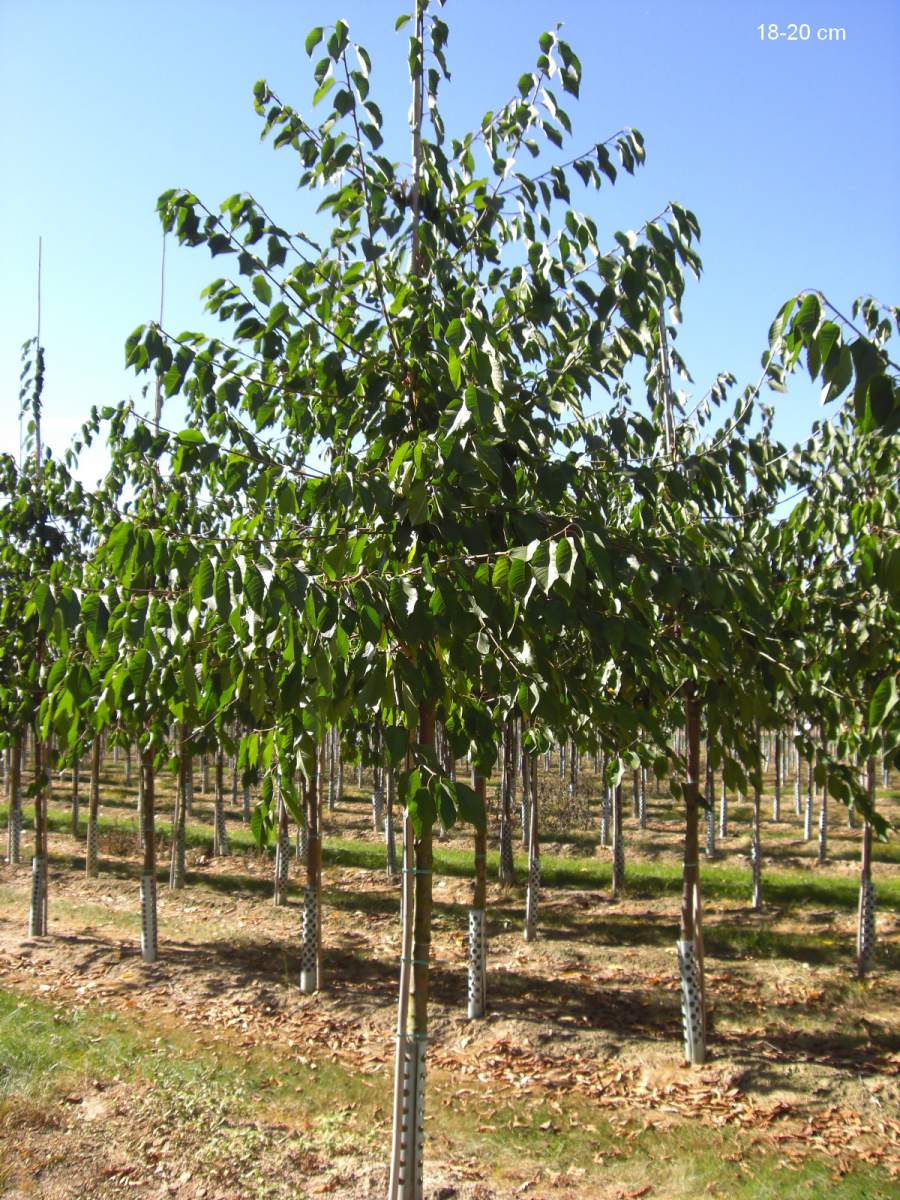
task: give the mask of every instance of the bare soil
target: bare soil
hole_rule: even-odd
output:
[[[489,885],[489,1012],[482,1023],[465,1020],[467,879],[436,875],[429,1065],[427,1194],[435,1200],[567,1196],[585,1198],[687,1194],[622,1176],[630,1148],[695,1126],[734,1137],[739,1153],[776,1154],[786,1171],[812,1153],[826,1156],[836,1176],[868,1163],[900,1178],[900,974],[882,962],[864,984],[853,979],[854,912],[805,906],[752,912],[746,902],[716,900],[705,909],[705,932],[713,945],[720,929],[722,951],[706,951],[711,1061],[692,1071],[681,1062],[679,1001],[674,961],[678,897],[610,899],[602,892],[564,888],[543,891],[538,941],[522,942],[523,891]],[[282,909],[270,903],[271,861],[252,852],[215,860],[191,851],[187,890],[159,893],[160,962],[140,962],[136,847],[128,834],[101,838],[102,875],[84,878],[79,844],[64,834],[51,836],[50,931],[44,940],[25,937],[30,876],[26,867],[0,867],[0,986],[74,1010],[113,1011],[155,1037],[187,1038],[199,1053],[259,1064],[261,1054],[274,1064],[271,1083],[257,1081],[231,1148],[207,1161],[196,1112],[173,1120],[156,1083],[140,1077],[86,1079],[48,1105],[12,1095],[0,1105],[0,1196],[74,1199],[154,1196],[201,1200],[329,1194],[353,1200],[385,1196],[398,957],[398,890],[383,872],[330,866],[324,870],[323,990],[308,998],[298,992],[299,888]],[[859,834],[833,813],[830,862],[814,867],[786,797],[784,827],[765,825],[769,860],[837,876],[851,872]],[[655,802],[647,831],[629,830],[628,862],[675,861],[679,825]],[[326,825],[326,836],[374,840],[366,802],[348,793]],[[336,1072],[333,1137],[311,1119],[303,1098],[326,1072]],[[609,853],[563,832],[543,852]],[[898,916],[879,912],[881,943],[896,951]],[[742,932],[768,937],[769,957],[742,953]],[[257,1144],[263,1177],[248,1185],[242,1154]],[[552,1147],[578,1131],[578,1160],[561,1160]],[[739,831],[720,853],[738,864],[746,846]],[[354,1079],[353,1098],[340,1094],[340,1078]],[[888,861],[875,872],[895,877],[900,867]],[[446,844],[464,847],[468,839],[456,833]],[[292,883],[302,885],[300,866],[292,863]],[[109,798],[117,781],[110,764]]]

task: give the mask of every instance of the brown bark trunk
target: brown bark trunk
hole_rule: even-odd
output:
[[[91,876],[97,875],[97,857],[96,848],[97,844],[100,786],[100,738],[96,735],[91,741],[91,752],[89,792],[88,826],[86,844],[86,875]]]
[[[413,923],[412,972],[410,992],[411,1002],[407,1029],[418,1038],[425,1039],[428,1026],[428,997],[432,910],[433,829],[431,824],[426,824],[414,842],[414,916]],[[435,706],[433,702],[424,702],[420,707],[419,743],[423,747],[433,747],[435,735]]]
[[[20,856],[20,848],[18,838],[18,834],[21,828],[21,800],[22,738],[17,736],[11,748],[10,760],[8,806],[8,860],[10,864],[18,863]]]
[[[486,907],[486,867],[487,837],[486,821],[484,827],[480,829],[476,827],[474,837],[474,870],[473,893],[473,907],[482,910]],[[486,798],[486,780],[484,775],[473,767],[472,778],[473,788],[484,808]]]
[[[681,920],[681,935],[683,940],[693,942],[695,934],[694,905],[694,894],[699,881],[699,856],[698,823],[700,767],[700,734],[701,704],[692,694],[685,702],[687,745],[687,778],[684,785],[685,815],[685,837],[683,857],[683,882]]]
[[[156,871],[155,806],[155,774],[152,749],[142,750],[141,758],[144,781],[144,791],[142,811],[143,873],[155,877]]]

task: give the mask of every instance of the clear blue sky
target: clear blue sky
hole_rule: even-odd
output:
[[[695,375],[698,396],[718,370],[733,370],[741,384],[756,380],[769,323],[783,300],[803,287],[817,286],[845,309],[863,291],[898,302],[900,159],[896,129],[900,106],[900,5],[896,1],[656,0],[649,4],[582,0],[447,0],[452,84],[444,94],[448,133],[457,134],[509,97],[520,73],[533,67],[538,35],[557,21],[584,64],[582,103],[570,103],[577,150],[630,124],[646,136],[647,166],[591,203],[601,229],[635,228],[674,198],[695,211],[701,223],[704,276],[688,293],[679,345]],[[126,334],[158,312],[160,240],[154,201],[167,186],[188,186],[213,207],[236,191],[252,191],[287,228],[312,227],[311,200],[295,190],[294,159],[259,142],[250,89],[261,76],[285,99],[309,110],[311,74],[302,43],[309,27],[343,16],[373,57],[373,94],[396,132],[396,156],[406,157],[406,35],[392,32],[405,0],[252,0],[0,0],[0,163],[0,226],[4,234],[0,296],[0,449],[17,452],[19,348],[35,330],[37,240],[44,237],[43,340],[47,352],[46,437],[59,453],[91,404],[113,403],[140,388],[122,366]],[[221,271],[206,255],[169,245],[165,325],[174,329],[203,328],[199,290]],[[776,431],[786,441],[803,437],[822,410],[808,385],[779,398]],[[809,22],[809,42],[760,41],[759,23]],[[844,40],[820,41],[815,31],[832,26],[846,30]],[[104,457],[98,451],[85,463],[85,477],[96,478]]]

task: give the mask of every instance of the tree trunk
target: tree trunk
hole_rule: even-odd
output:
[[[287,902],[287,895],[290,849],[288,811],[283,799],[280,781],[279,780],[276,813],[277,830],[276,839],[276,847],[274,867],[273,905],[278,906],[284,906]]]
[[[870,822],[865,819],[863,827],[860,867],[860,882],[857,939],[857,974],[861,980],[871,968],[874,958],[876,941],[875,920],[875,891],[871,876],[872,834]],[[866,781],[871,807],[875,805],[875,765],[874,758],[870,757],[867,764],[867,776]]]
[[[540,886],[539,812],[539,807],[537,791],[537,762],[533,756],[530,760],[530,776],[532,793],[530,815],[528,877],[526,899],[526,911],[524,937],[526,941],[532,941],[536,936],[536,928]]]
[[[21,834],[22,820],[21,799],[22,737],[18,735],[12,743],[7,783],[8,793],[7,861],[11,865],[18,865],[21,860]]]
[[[316,752],[307,786],[305,813],[307,834],[306,853],[306,882],[304,893],[301,939],[301,989],[304,994],[310,994],[322,988],[321,957],[321,865],[320,790],[319,756]]]
[[[779,730],[775,735],[775,751],[774,755],[775,767],[773,790],[773,807],[772,818],[774,822],[779,822],[781,818],[780,807],[783,770],[782,753],[782,737]]]
[[[635,768],[632,773],[632,818],[639,821],[640,817],[640,768]]]
[[[625,862],[622,799],[622,786],[621,782],[613,789],[612,804],[612,862],[611,891],[613,899],[618,899],[624,886],[625,874]]]
[[[32,888],[29,924],[29,934],[33,937],[45,936],[48,931],[48,859],[46,777],[42,744],[35,728],[34,749],[34,769],[35,791],[34,814],[34,851],[32,865]]]
[[[394,768],[389,764],[385,764],[384,777],[386,782],[385,793],[385,809],[384,832],[386,851],[386,871],[388,878],[393,880],[398,872],[394,820],[394,803],[396,796],[396,789]]]
[[[376,835],[383,833],[385,824],[384,811],[385,796],[384,787],[384,776],[383,769],[377,766],[373,770],[372,812],[373,830]]]
[[[85,869],[87,877],[96,877],[98,873],[98,822],[100,791],[100,737],[95,735],[91,743],[91,750],[88,821],[86,835],[86,850]]]
[[[158,940],[155,817],[155,774],[152,749],[146,748],[141,753],[141,766],[144,779],[142,815],[143,835],[143,857],[141,882],[142,960],[149,963],[157,960]]]
[[[709,741],[707,738],[706,749],[706,759],[704,797],[704,812],[706,831],[706,842],[705,849],[706,857],[710,859],[714,858],[716,853],[715,838],[715,814],[714,791],[714,778],[710,755]]]
[[[509,725],[507,722],[502,739],[503,754],[500,784],[500,837],[498,878],[501,885],[508,886],[512,884],[514,879],[514,868],[512,830],[511,775],[514,769],[512,747],[509,734]]]
[[[688,775],[684,785],[685,813],[685,837],[683,857],[683,881],[680,940],[677,947],[682,993],[682,1009],[686,1059],[693,1065],[701,1065],[705,1060],[705,1023],[702,961],[698,953],[695,899],[699,897],[699,859],[698,822],[700,765],[700,733],[701,703],[692,693],[685,702]]]
[[[763,767],[759,731],[757,727],[755,747],[756,751],[756,767],[753,779],[753,805],[750,853],[752,877],[752,904],[753,910],[758,912],[762,910],[760,819],[762,774]]]
[[[182,731],[179,736],[178,770],[175,807],[173,812],[169,883],[170,890],[183,890],[185,883],[185,854],[187,802],[190,785],[191,763],[189,754],[186,749],[186,742]]]
[[[224,752],[221,746],[218,746],[215,757],[214,837],[213,852],[215,856],[228,856],[229,850],[226,823],[224,799]]]
[[[395,1087],[394,1123],[394,1152],[391,1165],[389,1193],[392,1200],[421,1200],[424,1137],[425,1065],[428,1025],[428,994],[432,907],[433,832],[431,824],[425,824],[415,838],[408,812],[404,821],[404,862],[405,874],[401,970],[401,991],[398,1014],[397,1077]],[[422,702],[419,714],[419,742],[424,751],[435,746],[435,705],[431,702]]]
[[[486,962],[487,950],[485,921],[486,899],[486,864],[487,842],[486,824],[481,828],[476,828],[474,836],[474,864],[473,901],[469,913],[468,978],[468,1007],[467,1014],[470,1021],[484,1017],[486,1004]],[[483,806],[485,802],[486,782],[484,775],[473,768],[472,785]]]
[[[72,778],[71,805],[71,827],[72,835],[76,840],[79,836],[80,816],[80,761],[77,749],[73,759]]]
[[[822,784],[818,831],[818,847],[817,860],[819,865],[824,865],[827,857],[827,808],[828,782],[827,771]]]

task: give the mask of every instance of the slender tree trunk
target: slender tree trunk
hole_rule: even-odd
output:
[[[388,1193],[390,1200],[422,1200],[426,1044],[428,1033],[428,995],[432,908],[433,836],[432,826],[426,823],[414,838],[408,811],[404,820],[404,859],[403,920],[400,993],[398,1008],[397,1069],[395,1085],[393,1149]],[[419,743],[424,750],[435,747],[435,706],[433,702],[422,702],[419,713]]]
[[[524,935],[525,941],[532,941],[536,937],[537,915],[540,887],[539,809],[537,790],[537,763],[535,757],[530,758],[530,773],[532,794],[530,816],[528,876],[526,899],[526,913]]]
[[[72,836],[77,840],[80,830],[80,763],[79,754],[76,750],[73,762],[72,775],[71,808],[71,826]]]
[[[306,790],[306,803],[305,812],[307,833],[306,856],[306,881],[304,893],[301,939],[301,989],[304,994],[309,994],[322,988],[321,951],[321,863],[322,859],[320,821],[320,759],[317,752],[314,759]]]
[[[384,806],[385,800],[384,777],[383,769],[378,766],[374,766],[373,772],[372,811],[373,830],[376,835],[382,834],[384,830]]]
[[[599,839],[601,846],[606,846],[610,844],[610,832],[612,809],[612,789],[606,781],[606,776],[604,772],[603,781],[603,794],[601,812],[600,835]]]
[[[704,814],[706,830],[706,839],[705,852],[708,859],[714,858],[716,853],[715,836],[715,813],[714,790],[714,777],[710,754],[709,741],[707,737],[706,748],[705,782],[704,793]]]
[[[278,906],[284,906],[287,902],[287,896],[290,848],[288,812],[283,798],[281,785],[279,781],[277,803],[277,833],[274,874],[273,905]]]
[[[775,735],[775,747],[774,758],[775,768],[773,788],[773,807],[772,818],[774,822],[779,822],[781,818],[781,795],[783,768],[782,757],[782,737],[779,730]]]
[[[750,853],[752,877],[752,910],[759,912],[762,908],[760,820],[762,774],[763,766],[759,730],[757,726],[756,737],[756,766],[753,779],[753,803]]]
[[[384,832],[386,851],[386,872],[389,879],[394,879],[398,872],[394,819],[394,803],[396,796],[396,786],[394,768],[387,762],[384,769],[384,777],[386,782],[385,793],[385,811]]]
[[[403,1200],[415,1194],[417,1154],[419,1139],[415,1128],[419,1121],[418,1098],[412,1095],[418,1076],[417,1068],[418,1056],[415,1040],[408,1037],[409,1004],[412,960],[414,898],[414,839],[411,819],[407,810],[403,819],[403,866],[401,876],[401,933],[400,978],[395,1058],[392,1147],[388,1196],[389,1200]]]
[[[509,722],[504,729],[502,742],[503,752],[500,786],[500,835],[498,879],[501,885],[508,886],[512,884],[514,879],[514,869],[512,831],[511,775],[514,770]]]
[[[827,857],[827,810],[828,782],[827,771],[822,784],[821,793],[818,829],[818,847],[817,860],[820,865],[824,865]]]
[[[95,735],[91,743],[90,780],[89,785],[89,804],[86,840],[85,872],[88,877],[96,877],[98,873],[98,830],[100,787],[100,737]]]
[[[625,872],[624,838],[623,823],[622,800],[622,787],[621,782],[613,789],[612,806],[612,865],[611,890],[613,899],[618,899],[624,886]]]
[[[137,810],[137,820],[138,824],[137,833],[138,848],[143,851],[144,823],[143,817],[144,797],[144,788],[145,778],[141,763],[142,763],[141,754],[139,748],[138,757],[138,787]]]
[[[22,736],[17,736],[13,742],[10,753],[9,769],[7,782],[8,792],[7,860],[10,865],[18,865],[21,860],[21,836],[22,820],[21,797],[22,747]]]
[[[329,730],[327,742],[328,746],[328,806],[329,812],[333,812],[335,808],[337,795],[337,771],[336,767],[337,759],[336,739],[337,731],[336,726],[332,726]]]
[[[521,794],[520,811],[523,848],[527,851],[529,847],[530,826],[531,786],[531,773],[529,759],[523,744],[525,725],[524,720],[515,719],[513,725],[513,732],[515,748],[514,761],[514,767],[521,776]]]
[[[632,818],[639,821],[640,813],[640,770],[636,767],[632,773]]]
[[[185,854],[187,801],[190,788],[191,760],[186,748],[186,740],[183,731],[179,732],[178,769],[175,805],[172,822],[172,838],[170,856],[169,888],[175,890],[182,890],[185,884]]]
[[[46,771],[43,755],[43,746],[35,728],[34,745],[34,769],[35,791],[34,816],[34,851],[32,863],[32,888],[29,927],[29,934],[33,937],[45,936],[48,931],[48,836],[46,788]]]
[[[639,772],[638,818],[639,830],[646,830],[646,800],[648,776],[647,773],[647,768],[642,766]]]
[[[217,856],[227,856],[229,852],[224,801],[224,751],[220,745],[215,754],[215,787],[214,810],[214,844],[213,853]]]
[[[487,840],[486,823],[474,831],[474,863],[473,902],[469,912],[468,979],[468,1016],[469,1020],[480,1019],[485,1015],[486,999],[486,965],[487,947],[485,921],[486,899],[486,866]],[[487,781],[482,773],[473,768],[472,775],[472,786],[484,807]]]
[[[705,1023],[702,960],[698,952],[695,906],[699,895],[699,851],[698,828],[700,763],[700,735],[701,703],[692,693],[685,702],[688,775],[684,785],[685,813],[685,837],[683,859],[683,881],[680,940],[677,947],[682,991],[682,1007],[686,1058],[693,1065],[701,1065],[705,1060]]]
[[[872,834],[870,822],[865,819],[863,827],[860,867],[860,882],[857,939],[857,974],[861,980],[872,967],[874,958],[876,941],[875,918],[875,891],[871,876]],[[875,758],[869,757],[867,764],[866,782],[871,806],[875,805]]]
[[[145,962],[151,963],[157,960],[158,942],[156,857],[155,814],[155,773],[152,748],[145,748],[141,755],[141,763],[144,780],[142,816],[143,830],[143,857],[141,881],[142,957]]]

